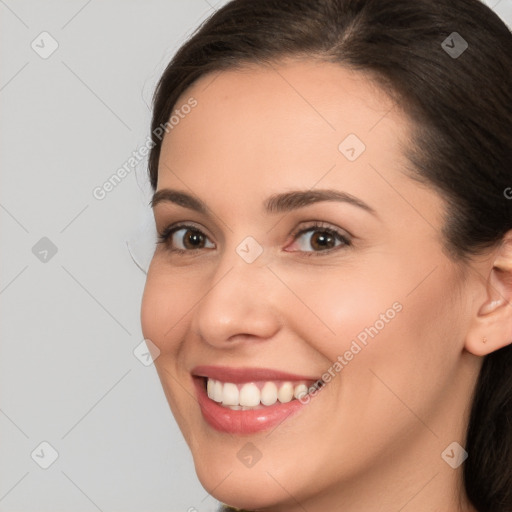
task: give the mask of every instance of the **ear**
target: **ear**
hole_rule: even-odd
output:
[[[475,355],[484,356],[512,343],[512,230],[505,235],[500,246],[495,252],[494,261],[486,282],[486,299],[480,306],[467,335],[465,346],[466,350]]]

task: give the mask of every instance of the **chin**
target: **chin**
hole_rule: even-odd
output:
[[[217,465],[209,466],[200,461],[196,466],[197,475],[204,488],[215,498],[224,504],[249,511],[256,510],[263,510],[273,507],[277,507],[291,498],[266,472],[264,467],[256,472],[256,468],[235,470],[231,467],[226,473],[227,477],[222,481],[219,477]]]

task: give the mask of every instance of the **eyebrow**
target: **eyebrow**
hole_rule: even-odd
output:
[[[325,201],[342,202],[347,203],[360,208],[372,214],[376,215],[375,210],[361,200],[345,192],[327,189],[322,189],[318,190],[294,191],[270,196],[265,203],[266,210],[270,213],[282,213],[291,211],[305,207],[315,203]]]
[[[153,209],[158,204],[164,202],[170,202],[189,209],[205,214],[207,211],[206,205],[199,199],[187,193],[170,189],[162,189],[154,193],[150,205]]]
[[[376,216],[375,210],[361,200],[347,193],[329,189],[322,189],[320,190],[315,190],[295,191],[272,195],[264,203],[265,208],[268,213],[281,213],[288,212],[302,208],[318,202],[329,201],[347,203],[360,208]],[[154,193],[150,204],[153,209],[158,204],[164,202],[170,202],[206,215],[208,208],[205,203],[198,198],[185,192],[171,189],[162,189]]]

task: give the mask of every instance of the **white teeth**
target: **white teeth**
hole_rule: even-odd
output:
[[[223,388],[223,384],[219,381],[214,381],[213,392],[212,399],[217,402],[222,402]]]
[[[240,405],[253,407],[259,405],[261,396],[259,389],[254,383],[249,383],[243,385],[240,391],[240,395],[239,400]]]
[[[278,398],[281,403],[285,403],[290,402],[293,398],[294,390],[293,385],[289,382],[285,382],[280,388],[278,392]]]
[[[300,384],[296,386],[294,390],[294,397],[298,399],[302,398],[308,393],[308,389],[306,385],[304,384]]]
[[[277,386],[272,382],[266,382],[261,391],[261,404],[268,406],[272,405],[276,403],[278,397],[278,393]]]
[[[215,381],[211,379],[207,379],[207,394],[210,399],[213,399],[213,393]]]
[[[274,405],[278,401],[281,403],[287,403],[294,399],[302,399],[308,392],[308,388],[305,383],[301,383],[294,385],[290,382],[286,382],[278,383],[270,381],[257,385],[255,382],[242,384],[227,383],[207,378],[207,394],[210,399],[220,403],[224,406],[233,410],[247,410],[255,408],[261,405],[266,406]]]
[[[235,384],[230,383],[226,383],[223,385],[222,396],[222,401],[223,405],[234,406],[239,405],[239,396],[240,394],[238,388]]]

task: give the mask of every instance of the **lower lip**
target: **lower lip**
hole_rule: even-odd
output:
[[[194,382],[196,386],[200,408],[204,418],[210,426],[219,431],[232,434],[253,434],[274,428],[303,408],[305,406],[300,401],[296,399],[286,403],[278,403],[261,409],[253,410],[234,410],[221,406],[216,402],[208,398],[204,384],[204,379],[200,378],[194,378]]]

